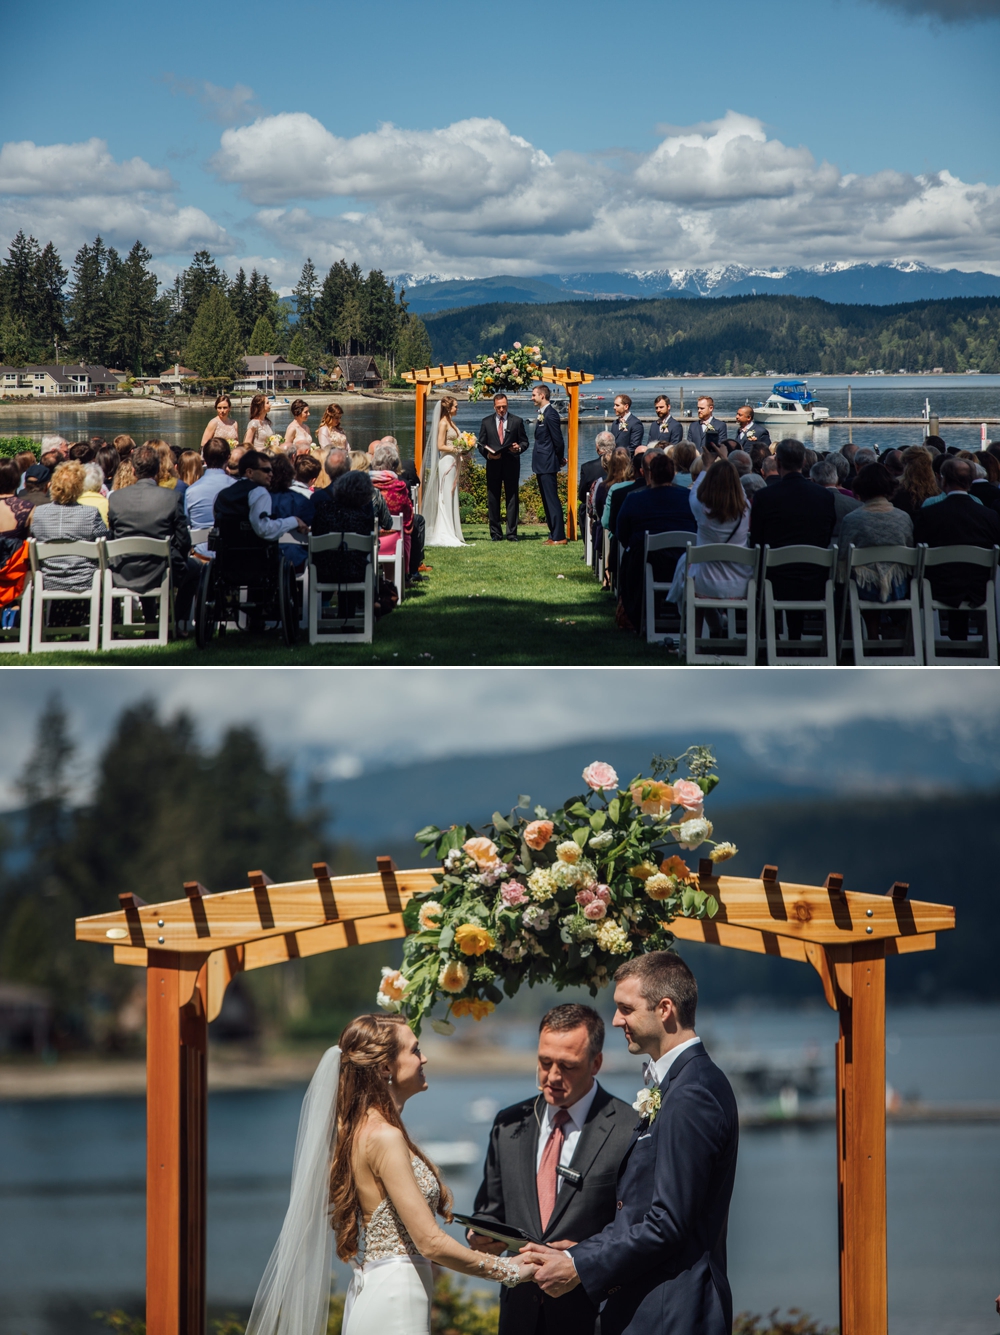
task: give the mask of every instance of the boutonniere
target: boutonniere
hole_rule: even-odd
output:
[[[536,421],[540,423],[544,421],[545,417],[545,409],[539,409],[537,416]]]
[[[632,1106],[639,1114],[642,1119],[650,1124],[654,1121],[660,1109],[661,1103],[661,1092],[658,1087],[650,1088],[643,1088],[638,1091],[636,1099]]]

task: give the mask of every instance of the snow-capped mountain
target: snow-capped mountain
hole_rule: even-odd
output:
[[[570,300],[649,298],[664,296],[719,297],[772,294],[816,297],[830,302],[877,305],[955,297],[1000,296],[1000,277],[988,273],[938,269],[910,259],[876,263],[829,262],[808,267],[756,268],[733,264],[702,268],[544,274],[533,277],[505,275],[443,279],[437,275],[402,274],[395,276],[396,285],[406,287],[409,308],[418,314],[465,306],[501,302],[547,303]]]

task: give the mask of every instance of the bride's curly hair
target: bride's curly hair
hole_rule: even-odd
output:
[[[375,1013],[359,1016],[349,1023],[340,1036],[341,1062],[337,1104],[337,1142],[331,1170],[330,1195],[331,1222],[335,1233],[337,1254],[345,1263],[357,1254],[361,1211],[353,1167],[353,1156],[357,1134],[366,1121],[368,1111],[373,1108],[387,1123],[400,1131],[411,1154],[421,1159],[434,1174],[440,1189],[439,1213],[449,1222],[451,1197],[436,1168],[410,1139],[390,1094],[390,1080],[406,1022],[401,1015]]]

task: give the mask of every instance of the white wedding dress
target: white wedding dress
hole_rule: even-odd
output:
[[[428,1335],[433,1281],[431,1263],[418,1254],[391,1201],[387,1196],[377,1205],[359,1238],[359,1250],[345,1304],[343,1335]],[[415,1177],[432,1213],[436,1213],[439,1202],[439,1187],[434,1175],[419,1157],[414,1156],[411,1161]]]
[[[426,526],[425,547],[457,547],[466,545],[462,535],[458,487],[459,471],[458,459],[455,455],[441,452],[438,447],[439,426],[441,417],[440,404],[435,404],[425,462],[422,508]],[[446,441],[450,442],[460,434],[449,421],[446,430]]]

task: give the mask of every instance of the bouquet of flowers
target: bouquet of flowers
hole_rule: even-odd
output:
[[[718,912],[717,900],[698,886],[698,878],[672,848],[691,850],[708,843],[713,863],[733,857],[737,850],[731,843],[714,841],[712,823],[704,815],[704,800],[718,782],[711,750],[696,745],[677,758],[654,758],[651,778],[637,777],[622,788],[612,766],[598,761],[582,771],[587,790],[551,812],[522,795],[508,817],[495,812],[484,834],[465,826],[423,828],[415,838],[444,861],[436,890],[414,896],[403,914],[408,933],[401,970],[384,969],[377,1000],[384,1008],[404,1014],[416,1033],[440,997],[448,1002],[445,1016],[431,1022],[437,1033],[455,1032],[448,1016],[484,1018],[505,995],[512,996],[523,983],[552,983],[558,988],[586,985],[594,996],[625,958],[646,951],[672,948],[669,922],[676,916],[707,918]],[[688,777],[674,777],[683,764]]]
[[[466,431],[460,433],[456,438],[452,440],[451,444],[457,454],[464,455],[469,453],[475,449],[477,444],[477,438],[473,433]]]
[[[502,391],[515,391],[525,389],[540,377],[543,353],[541,345],[525,345],[515,342],[511,350],[489,355],[480,356],[473,374],[470,392],[470,401],[488,397]]]

